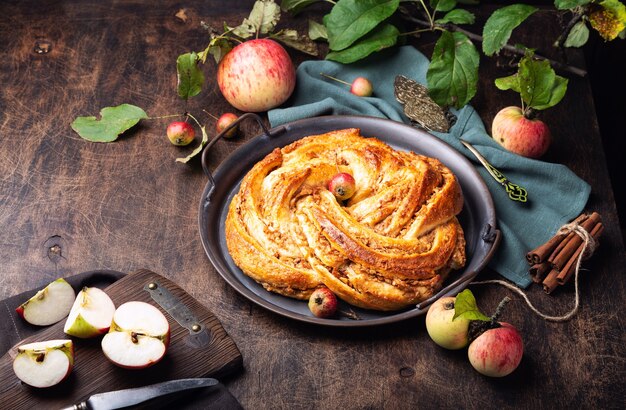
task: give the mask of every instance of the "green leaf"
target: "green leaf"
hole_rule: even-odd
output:
[[[456,8],[457,1],[455,0],[430,0],[430,4],[433,9],[437,11],[441,11],[446,12],[452,10],[455,6]]]
[[[295,15],[301,12],[305,8],[315,3],[321,2],[325,2],[328,0],[281,0],[281,9],[284,11],[289,12]]]
[[[191,97],[198,95],[201,91],[205,80],[204,74],[198,66],[198,56],[195,52],[191,52],[179,56],[177,60],[178,91],[178,95],[182,98],[186,100]]]
[[[520,86],[518,73],[510,76],[496,79],[495,82],[496,87],[501,90],[512,90],[520,94]]]
[[[332,51],[327,54],[326,59],[339,62],[344,64],[348,64],[364,58],[372,53],[395,45],[400,33],[396,27],[390,24],[383,24],[361,39],[348,48],[340,51]]]
[[[142,119],[147,119],[148,117],[144,110],[136,106],[128,104],[122,104],[115,107],[105,107],[100,112],[100,120],[93,116],[81,117],[77,117],[71,124],[72,129],[85,139],[94,142],[110,142],[114,141],[123,133],[135,125]]]
[[[277,40],[292,48],[313,56],[317,56],[318,52],[316,44],[308,37],[304,35],[299,35],[296,30],[290,29],[283,29],[278,32],[271,35],[269,37]]]
[[[478,52],[470,40],[463,33],[444,31],[435,46],[430,65],[427,72],[427,79],[430,97],[442,107],[452,106],[460,108],[469,102],[475,94],[477,89],[479,57]]]
[[[459,317],[468,318],[466,319],[473,320],[490,321],[491,319],[482,313],[477,306],[475,298],[473,294],[469,289],[465,289],[457,295],[454,303],[455,307],[455,313],[452,320],[454,320]]]
[[[487,56],[491,56],[495,53],[499,52],[509,39],[513,30],[537,10],[537,8],[528,5],[520,4],[513,4],[515,5],[506,6],[497,10],[489,17],[484,26],[483,31],[483,51]]]
[[[562,10],[572,9],[578,6],[581,6],[589,3],[593,0],[554,0],[554,4],[557,9]]]
[[[339,0],[328,15],[323,18],[327,29],[330,50],[334,51],[338,51],[346,49],[362,37],[371,31],[396,11],[399,5],[399,0]]]
[[[549,62],[545,60],[534,60],[530,54],[521,59],[519,66],[519,73],[520,92],[522,99],[528,107],[538,110],[546,109],[555,105],[562,99],[565,93],[567,85],[567,80],[556,75]]]
[[[456,24],[472,24],[475,22],[475,18],[474,14],[466,10],[462,9],[454,9],[444,15],[442,18],[435,20],[436,23],[443,24],[449,23]]]
[[[327,40],[328,38],[327,30],[325,26],[313,20],[309,20],[309,26],[308,35],[311,40],[318,40],[320,39]]]
[[[588,28],[585,22],[581,20],[574,25],[571,30],[564,44],[565,47],[581,47],[587,43],[590,33]]]
[[[208,134],[207,134],[205,126],[200,126],[200,128],[202,135],[202,139],[199,145],[187,156],[182,158],[178,158],[175,160],[176,162],[187,163],[194,157],[199,154],[209,141]]]

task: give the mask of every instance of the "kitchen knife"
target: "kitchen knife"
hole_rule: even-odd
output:
[[[191,378],[168,381],[151,385],[96,394],[89,397],[86,401],[61,409],[62,410],[102,410],[117,409],[138,404],[158,397],[177,392],[198,388],[214,386],[218,384],[218,380],[211,378]]]

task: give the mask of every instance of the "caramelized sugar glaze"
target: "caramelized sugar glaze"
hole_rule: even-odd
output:
[[[242,181],[240,189],[231,202],[226,222],[226,239],[230,255],[241,270],[269,291],[299,299],[307,299],[315,288],[325,285],[340,298],[355,306],[382,311],[398,310],[417,303],[431,296],[438,290],[451,270],[463,267],[466,261],[464,232],[456,217],[463,207],[462,192],[455,176],[438,160],[409,152],[397,151],[375,138],[362,138],[358,129],[346,129],[303,138],[281,149],[277,148],[254,166]],[[339,202],[327,188],[328,181],[339,172],[351,173],[356,182],[356,193],[346,202]]]

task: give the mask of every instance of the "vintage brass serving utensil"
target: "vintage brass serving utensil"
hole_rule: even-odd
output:
[[[469,143],[463,140],[459,140],[463,145],[472,152],[475,157],[479,160],[493,178],[504,187],[510,199],[519,202],[527,202],[527,193],[526,189],[508,180],[508,178],[492,165]]]

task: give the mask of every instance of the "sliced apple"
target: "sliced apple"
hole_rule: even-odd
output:
[[[16,312],[29,323],[40,326],[45,326],[53,324],[68,316],[76,295],[71,285],[63,279],[59,278],[49,284],[21,305],[16,308]]]
[[[148,303],[137,301],[132,301],[120,305],[115,312],[109,333],[104,336],[101,343],[104,355],[113,363],[123,368],[136,369],[146,368],[158,362],[166,353],[169,343],[170,329],[169,322],[160,310]]]
[[[81,338],[89,338],[98,336],[104,334],[109,330],[115,310],[114,304],[108,295],[101,289],[94,287],[84,287],[78,294],[71,309],[64,327],[64,332],[69,335]]]
[[[17,348],[18,353],[13,362],[13,369],[17,377],[25,383],[31,386],[39,388],[44,388],[53,386],[61,382],[71,373],[74,362],[74,355],[73,342],[67,338],[60,340],[53,340],[31,343],[22,345]]]

